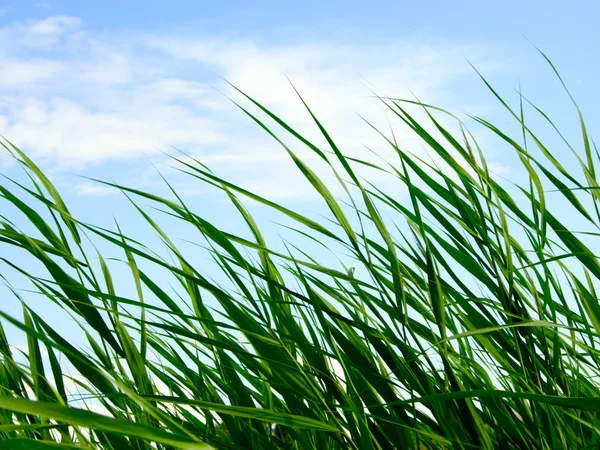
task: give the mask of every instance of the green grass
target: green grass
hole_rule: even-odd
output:
[[[490,171],[480,148],[464,126],[447,128],[448,114],[432,106],[388,98],[377,98],[417,137],[440,165],[421,157],[423,148],[406,149],[382,131],[381,137],[396,157],[376,166],[372,160],[346,156],[307,106],[327,146],[316,146],[255,100],[247,97],[251,109],[241,109],[280,144],[328,208],[330,220],[306,216],[247,191],[190,158],[174,158],[182,172],[226,196],[249,232],[241,236],[221,230],[187,205],[173,189],[171,199],[117,185],[161,239],[167,251],[156,252],[119,230],[100,228],[72,215],[51,182],[25,154],[6,140],[3,144],[29,175],[28,184],[1,182],[2,205],[0,248],[15,247],[34,262],[21,268],[0,255],[9,285],[18,284],[13,277],[25,277],[38,294],[35,302],[22,300],[24,293],[17,289],[1,302],[23,303],[23,316],[13,317],[0,310],[0,327],[16,327],[27,336],[27,349],[22,356],[0,329],[0,448],[199,449],[361,449],[596,448],[600,445],[600,352],[600,306],[595,290],[600,280],[600,265],[592,249],[599,235],[600,213],[596,167],[600,155],[587,133],[581,113],[575,108],[582,132],[578,142],[570,144],[559,134],[543,140],[531,130],[524,112],[558,132],[550,118],[523,98],[513,110],[489,85],[491,92],[513,117],[516,127],[506,132],[483,119],[471,117],[479,128],[511,150],[525,173],[518,186]],[[159,226],[157,217],[165,215],[201,235],[214,265],[199,264]],[[244,203],[258,203],[284,218],[292,237],[270,246]],[[65,339],[50,319],[35,312],[41,301],[61,306],[80,325],[88,342],[83,347]],[[333,194],[339,187],[324,181],[283,142],[290,139],[318,154],[343,187],[344,201]],[[395,178],[405,191],[381,189],[360,175],[365,167]],[[308,250],[320,245],[335,251],[341,261],[324,264]],[[113,284],[114,267],[131,271],[131,286]],[[92,244],[121,253],[121,266],[97,252]],[[583,233],[562,223],[582,223]],[[75,382],[80,398],[67,391]],[[28,222],[27,232],[13,224]]]

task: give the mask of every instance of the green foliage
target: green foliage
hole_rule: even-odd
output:
[[[600,221],[595,163],[599,156],[577,107],[583,142],[581,154],[566,141],[574,157],[567,163],[525,123],[523,98],[517,111],[488,86],[518,124],[517,137],[478,117],[473,120],[515,153],[525,172],[522,183],[516,186],[491,172],[476,141],[461,123],[457,134],[444,124],[445,112],[430,105],[379,97],[399,121],[419,137],[439,166],[405,150],[393,137],[380,134],[397,158],[380,167],[369,160],[346,156],[301,98],[329,148],[319,148],[254,99],[247,97],[258,112],[276,123],[271,127],[251,111],[239,107],[280,143],[331,213],[332,221],[325,224],[270,201],[220,177],[192,158],[176,159],[183,173],[226,194],[252,238],[223,231],[193,210],[173,190],[174,200],[106,182],[122,191],[169,250],[167,259],[120,231],[97,227],[74,218],[50,181],[26,155],[7,141],[3,144],[30,176],[30,186],[8,182],[0,186],[0,196],[15,216],[0,216],[0,244],[27,253],[44,269],[43,277],[0,256],[7,271],[23,275],[47,301],[62,307],[81,326],[89,343],[83,349],[71,342],[15,290],[13,301],[23,303],[23,317],[13,317],[0,310],[0,448],[205,449],[355,449],[596,448],[600,443],[600,355],[596,348],[600,331],[600,307],[595,289],[600,281],[600,264],[592,249]],[[147,201],[201,234],[223,280],[191,261],[136,199]],[[286,217],[296,238],[285,243],[286,252],[269,245],[243,201],[252,201]],[[350,201],[342,203],[328,184],[275,133],[278,129],[315,153],[328,166]],[[111,263],[88,244],[93,240],[120,252],[133,281],[129,297],[113,282]],[[405,195],[380,188],[359,175],[364,166],[395,178],[405,187]],[[341,259],[339,265],[325,264],[302,250],[304,241],[334,249]],[[3,327],[10,325],[28,336],[24,361],[9,343]],[[18,214],[34,228],[29,233],[14,226]],[[534,114],[557,131],[549,117],[532,104]],[[75,384],[87,398],[73,398],[66,385]],[[585,223],[589,230],[581,233],[563,223]],[[410,108],[426,113],[422,121]]]

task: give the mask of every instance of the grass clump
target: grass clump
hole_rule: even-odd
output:
[[[29,185],[2,182],[0,196],[15,215],[0,218],[1,247],[16,247],[44,270],[42,276],[1,256],[7,274],[24,276],[42,297],[67,311],[83,331],[88,343],[83,347],[73,344],[15,288],[11,302],[23,302],[22,317],[0,313],[0,448],[203,449],[364,449],[595,448],[598,444],[600,308],[595,290],[600,280],[600,265],[592,249],[600,221],[596,167],[599,156],[579,112],[583,145],[564,144],[573,151],[566,164],[526,123],[522,104],[514,110],[490,87],[518,124],[516,135],[475,116],[477,124],[513,151],[526,174],[518,185],[492,174],[474,137],[461,125],[454,133],[439,118],[445,113],[432,106],[389,98],[377,99],[420,139],[439,164],[429,163],[381,132],[395,159],[379,166],[368,160],[346,156],[307,106],[328,147],[316,146],[255,100],[247,98],[257,113],[241,109],[277,140],[328,207],[331,221],[317,220],[270,201],[214,174],[197,160],[176,158],[183,173],[225,194],[250,232],[246,237],[222,230],[192,209],[173,191],[173,200],[118,185],[161,239],[169,254],[161,256],[119,230],[93,226],[73,216],[50,181],[24,153],[7,141],[3,144],[30,176]],[[223,281],[193,260],[138,202],[147,200],[172,218],[200,233]],[[279,247],[269,246],[244,202],[256,202],[286,218],[295,237]],[[276,130],[291,136],[328,164],[350,201],[342,203],[324,181],[276,135]],[[114,266],[88,243],[120,251],[133,280],[127,296],[113,280]],[[404,187],[406,196],[383,189],[359,176],[363,167],[392,176]],[[345,255],[338,264],[325,264],[305,249],[320,244]],[[27,336],[27,349],[21,356],[6,338],[5,327],[17,328]],[[565,218],[586,225],[583,233],[564,225]],[[557,131],[549,117],[532,104],[533,112]],[[26,232],[14,224],[17,214],[34,231]],[[425,112],[425,123],[411,111],[416,107]],[[77,386],[75,398],[67,385]]]

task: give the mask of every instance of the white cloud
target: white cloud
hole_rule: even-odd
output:
[[[77,37],[81,22],[79,18],[67,16],[53,16],[42,20],[35,20],[14,22],[5,27],[0,29],[0,47],[6,52],[10,50],[35,49],[46,49],[58,45],[64,45],[64,38],[67,37],[73,39]]]
[[[210,143],[221,141],[225,138],[215,130],[216,124],[211,120],[190,114],[184,108],[174,105],[155,105],[151,108],[134,111],[127,105],[119,105],[118,109],[108,112],[93,111],[77,103],[61,98],[44,100],[32,99],[23,99],[21,104],[12,110],[9,119],[13,120],[2,133],[11,137],[19,145],[30,151],[33,156],[42,159],[50,159],[66,167],[79,167],[85,164],[99,163],[109,159],[120,159],[144,155],[155,151],[155,146],[163,142],[173,145],[185,145],[195,141]]]
[[[79,18],[67,16],[55,16],[31,23],[28,30],[35,35],[52,36],[60,35],[80,26],[81,22]]]
[[[322,144],[324,140],[284,76],[289,77],[344,151],[365,155],[363,144],[385,151],[382,141],[356,114],[356,110],[384,128],[392,117],[378,101],[369,98],[366,79],[384,92],[400,96],[411,96],[411,91],[430,102],[444,101],[457,102],[449,87],[473,74],[463,55],[485,70],[498,70],[488,55],[493,53],[489,45],[404,41],[385,45],[324,43],[289,44],[284,42],[264,43],[258,41],[171,35],[121,35],[110,37],[88,33],[78,18],[59,16],[35,22],[19,22],[0,30],[0,55],[4,55],[6,63],[0,69],[0,133],[44,163],[58,170],[80,170],[88,166],[116,160],[132,165],[137,157],[151,155],[175,147],[198,156],[204,161],[236,176],[261,191],[284,197],[296,197],[300,178],[284,152],[211,86],[216,85],[226,94],[240,100],[241,96],[219,79],[224,77],[262,102],[316,143]],[[74,188],[82,195],[101,195],[107,191],[82,184]],[[402,127],[394,130],[404,144],[415,143]]]
[[[76,185],[75,188],[76,193],[81,196],[92,197],[106,196],[117,195],[121,192],[119,189],[113,187],[100,184],[94,184],[90,182],[84,182]]]
[[[25,60],[4,60],[0,68],[0,87],[6,88],[18,85],[22,88],[51,79],[55,78],[63,73],[65,66],[63,62],[39,58]]]

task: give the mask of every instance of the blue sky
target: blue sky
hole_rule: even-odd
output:
[[[56,170],[118,174],[118,167],[104,165],[115,160],[140,167],[139,159],[171,145],[200,154],[228,154],[227,167],[237,154],[229,148],[239,143],[230,141],[232,134],[255,139],[253,146],[264,144],[251,125],[211,88],[215,85],[227,93],[231,92],[219,79],[225,77],[275,108],[296,123],[307,120],[282,75],[289,75],[331,128],[348,121],[346,113],[356,110],[366,115],[373,111],[360,75],[389,94],[404,95],[410,90],[429,102],[491,114],[486,107],[492,103],[465,62],[465,57],[508,92],[521,80],[526,94],[543,100],[548,89],[557,91],[555,80],[525,38],[549,52],[574,93],[592,120],[599,93],[591,86],[600,64],[596,58],[598,39],[593,31],[600,7],[594,2],[502,2],[428,2],[422,5],[415,2],[294,2],[245,2],[147,1],[143,2],[21,1],[4,0],[0,3],[1,53],[5,62],[1,73],[0,132]],[[101,194],[102,189],[77,182],[71,191],[78,194]],[[327,106],[318,104],[323,92],[330,93]],[[348,141],[363,139],[362,135],[348,137]],[[340,106],[332,108],[333,98]]]
[[[316,142],[323,142],[284,76],[288,75],[343,149],[350,154],[364,151],[363,144],[385,154],[385,144],[357,118],[356,111],[385,129],[390,118],[380,104],[369,98],[368,82],[389,95],[420,98],[458,112],[466,110],[507,126],[509,120],[475,76],[467,58],[513,101],[520,81],[526,95],[563,121],[567,135],[577,136],[577,121],[565,93],[527,38],[550,54],[582,108],[593,134],[599,123],[597,77],[600,66],[596,30],[600,9],[596,2],[382,2],[209,2],[187,1],[0,1],[0,133],[30,154],[50,175],[77,216],[101,225],[112,226],[114,215],[128,232],[149,233],[138,229],[126,201],[112,190],[73,175],[77,174],[115,181],[139,188],[164,191],[153,165],[166,175],[196,208],[227,229],[235,230],[236,218],[227,212],[213,192],[173,172],[165,155],[175,147],[200,158],[216,172],[273,199],[315,212],[321,208],[282,150],[228,101],[224,94],[240,98],[221,78],[227,79],[266,104]],[[502,148],[482,136],[484,150],[498,173],[510,177],[519,172]],[[18,170],[8,157],[0,155],[0,173],[19,178]],[[422,144],[399,129],[401,144],[417,151]],[[296,149],[307,158],[306,149]]]
[[[368,98],[367,81],[388,95],[409,97],[414,93],[423,101],[507,122],[506,118],[467,63],[467,58],[512,100],[517,99],[514,90],[521,82],[525,94],[555,115],[569,117],[562,126],[577,132],[573,111],[554,76],[527,40],[539,46],[551,56],[583,109],[592,131],[600,116],[596,111],[600,95],[593,82],[600,68],[597,56],[598,39],[594,31],[600,7],[594,2],[506,2],[500,3],[478,2],[322,2],[282,2],[112,1],[1,1],[0,7],[0,133],[28,152],[46,169],[75,210],[101,219],[106,208],[121,211],[121,204],[112,191],[72,175],[77,174],[123,182],[143,188],[156,186],[157,174],[149,161],[168,174],[163,153],[177,148],[201,158],[217,172],[280,201],[305,201],[313,199],[282,150],[262,133],[217,90],[240,99],[220,78],[224,77],[245,90],[318,141],[318,133],[284,77],[288,75],[344,149],[361,153],[363,144],[385,153],[381,140],[357,119],[356,111],[384,128],[390,118],[378,103]],[[500,171],[510,169],[511,162],[490,144],[485,153]],[[203,201],[203,190],[173,175],[172,179],[182,191]],[[15,173],[9,159],[0,155],[0,171]],[[407,146],[420,144],[401,134]]]

